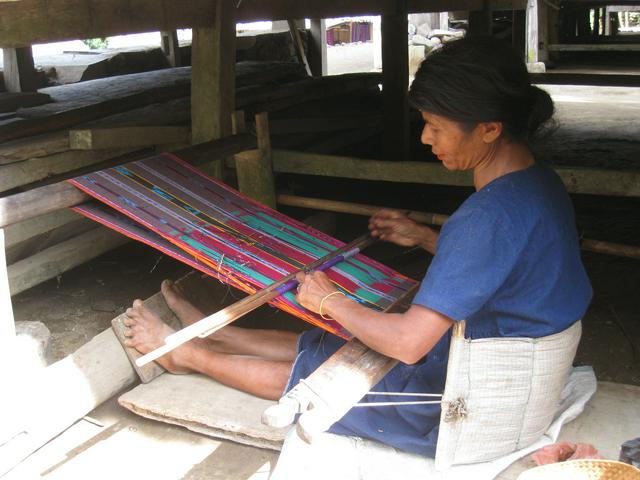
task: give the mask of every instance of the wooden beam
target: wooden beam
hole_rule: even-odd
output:
[[[161,48],[169,66],[174,67],[182,66],[182,59],[176,30],[161,31]]]
[[[405,0],[397,0],[397,9],[394,13],[382,16],[382,52],[383,74],[383,153],[385,159],[400,161],[409,159],[409,112],[407,96],[409,78],[408,49],[408,14]]]
[[[12,93],[6,92],[2,92],[0,95],[0,113],[10,112],[14,112],[20,108],[25,108],[32,107],[52,102],[50,95],[36,92],[17,92]]]
[[[29,46],[33,44],[67,40],[112,36],[132,33],[173,30],[179,28],[190,28],[207,27],[219,3],[208,0],[183,0],[179,2],[154,2],[147,0],[22,0],[18,2],[0,2],[0,48]],[[332,18],[346,16],[391,14],[395,12],[395,0],[357,0],[334,2],[319,2],[315,0],[275,0],[267,3],[262,0],[243,0],[237,9],[237,21],[244,22],[263,20],[283,20],[289,18]],[[477,10],[482,8],[482,0],[409,0],[408,11],[414,13],[466,10]],[[511,6],[512,1],[502,0]]]
[[[420,162],[392,162],[360,159],[356,158],[274,149],[272,153],[274,172],[324,176],[409,183],[446,185],[455,186],[473,186],[471,172],[454,172],[446,170],[440,163]],[[559,174],[570,193],[616,196],[640,197],[640,171],[632,170],[620,171],[581,167],[555,167],[554,170]]]
[[[8,92],[35,92],[38,87],[37,79],[31,47],[11,48],[3,48],[3,75],[5,87]]]
[[[193,29],[192,52],[192,77],[191,108],[192,142],[196,144],[218,139],[231,134],[231,117],[235,107],[235,4],[230,0],[218,0],[215,4],[215,11],[207,16],[208,26]],[[222,164],[216,161],[208,172],[218,178],[222,178]]]
[[[38,236],[75,221],[84,218],[71,210],[66,209],[53,212],[26,220],[6,227],[5,232],[5,246],[7,249]]]
[[[216,3],[209,0],[186,0],[178,2],[152,2],[145,0],[23,0],[19,2],[0,2],[0,47],[24,46],[36,43],[111,36],[131,33],[170,30],[197,26],[213,14]]]
[[[69,135],[69,145],[72,150],[97,150],[130,147],[145,147],[170,144],[189,144],[191,139],[190,127],[176,126],[153,126],[151,127],[132,127],[98,128],[70,130]]]
[[[51,247],[23,260],[19,261],[8,267],[9,284],[11,295],[15,295],[36,285],[59,275],[106,252],[124,244],[129,241],[127,237],[115,231],[99,226],[93,230]]]
[[[309,54],[309,64],[311,71],[314,76],[323,76],[327,74],[327,54],[326,31],[325,19],[312,18],[310,21],[310,31],[308,48]]]
[[[0,166],[0,192],[30,184],[53,176],[96,164],[109,159],[121,157],[126,154],[131,152],[131,149],[115,149],[117,150],[85,151],[69,151],[23,161]]]

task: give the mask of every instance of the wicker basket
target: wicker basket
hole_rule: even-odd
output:
[[[539,466],[525,471],[519,475],[517,480],[640,480],[640,469],[628,464],[612,460],[594,459],[585,459],[581,460],[573,460],[545,465]]]

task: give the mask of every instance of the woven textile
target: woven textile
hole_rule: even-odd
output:
[[[343,243],[278,212],[258,203],[226,185],[207,176],[174,155],[164,154],[82,176],[69,182],[112,208],[97,204],[81,205],[74,210],[107,226],[156,248],[175,258],[248,293],[253,293],[341,247]],[[330,269],[327,274],[339,289],[355,300],[375,310],[383,310],[414,286],[416,282],[360,254]],[[273,305],[313,324],[346,338],[351,336],[340,325],[310,312],[297,304],[294,293],[287,293],[272,301]]]

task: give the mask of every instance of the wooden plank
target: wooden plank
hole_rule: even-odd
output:
[[[0,113],[9,112],[14,112],[20,108],[24,108],[36,106],[51,102],[51,97],[47,94],[35,92],[0,92]]]
[[[408,25],[408,15],[405,1],[401,0],[397,2],[397,10],[392,14],[382,15],[382,53],[383,75],[383,155],[386,160],[407,161],[410,155],[409,148],[409,111],[407,99],[409,79],[408,50],[408,41],[407,37]]]
[[[587,52],[608,51],[640,51],[640,44],[624,44],[602,43],[596,43],[592,44],[552,44],[548,45],[548,51],[561,52],[583,51]]]
[[[129,241],[127,237],[119,233],[100,226],[72,239],[44,250],[26,259],[20,261],[8,267],[9,284],[11,295],[15,295],[36,285],[59,275],[106,252],[124,244]]]
[[[141,385],[119,397],[119,404],[137,414],[147,418],[184,427],[192,431],[212,437],[225,439],[251,446],[273,450],[280,450],[287,430],[269,427],[260,423],[260,417],[263,411],[274,403],[223,385],[210,378],[199,374],[181,375],[163,374],[152,382]]]
[[[99,163],[105,160],[119,157],[132,151],[128,149],[124,149],[93,151],[73,151],[63,152],[48,156],[0,166],[0,192],[35,182],[52,176]]]
[[[309,57],[309,64],[311,71],[314,76],[323,76],[327,74],[327,54],[326,31],[325,19],[313,18],[310,21],[310,32],[308,45]]]
[[[69,131],[69,143],[71,150],[97,150],[130,147],[144,147],[171,144],[189,144],[191,137],[190,128],[185,126],[152,126],[147,127],[129,127],[78,129]]]
[[[9,226],[5,228],[5,246],[7,249],[33,238],[75,221],[83,217],[73,211],[65,209],[29,219]]]
[[[192,51],[192,76],[191,109],[192,143],[197,144],[221,138],[231,134],[231,116],[235,108],[235,5],[229,0],[220,0],[215,3],[216,11],[207,17],[208,25],[193,30]],[[222,162],[215,162],[207,172],[218,178],[222,178]]]
[[[408,162],[393,162],[374,160],[367,160],[349,157],[329,155],[274,149],[272,153],[274,171],[278,173],[295,173],[306,175],[331,176],[367,180],[379,180],[406,183],[427,183],[444,185],[467,186],[472,185],[472,174],[468,172],[449,172],[440,163]]]
[[[274,149],[272,153],[274,171],[278,173],[294,173],[310,175],[329,176],[367,180],[379,180],[395,182],[460,186],[473,186],[471,172],[453,172],[446,170],[440,163],[412,162],[389,162],[284,150]],[[640,197],[640,172],[635,170],[620,171],[581,167],[555,167],[554,170],[559,174],[570,193],[636,197]]]
[[[3,48],[3,75],[5,87],[8,92],[35,92],[38,87],[31,46],[19,48]]]

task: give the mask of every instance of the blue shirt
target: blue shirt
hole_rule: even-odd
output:
[[[466,336],[470,338],[505,337],[513,336],[540,337],[563,331],[584,315],[593,293],[581,261],[574,215],[570,199],[559,177],[549,168],[536,164],[532,167],[499,177],[468,198],[446,223],[440,232],[435,255],[413,303],[433,309],[455,320],[466,320]],[[330,429],[335,433],[370,438],[403,450],[431,457],[435,456],[440,414],[440,405],[353,408]],[[373,390],[390,392],[442,393],[445,385],[450,336],[448,332],[424,359],[413,365],[398,364]],[[344,343],[333,336],[313,330],[301,336],[298,355],[292,371],[291,387],[308,375]],[[384,397],[384,401],[406,401],[407,397]],[[364,397],[368,401],[381,401],[382,397]]]

